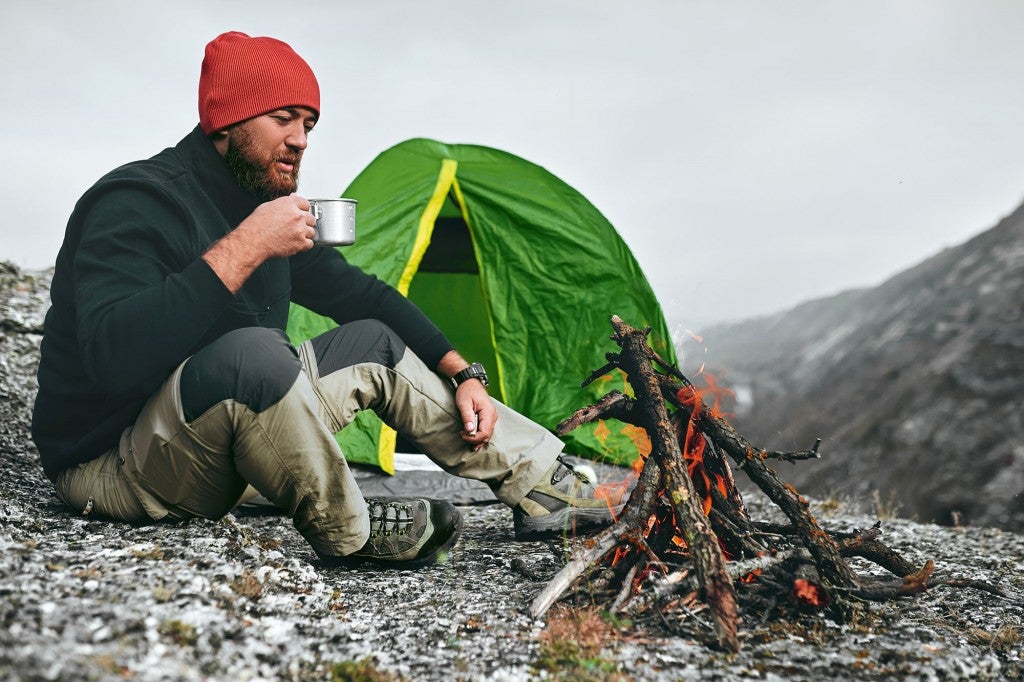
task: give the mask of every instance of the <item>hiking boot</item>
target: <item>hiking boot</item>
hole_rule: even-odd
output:
[[[610,505],[606,499],[595,496],[595,482],[560,456],[544,477],[513,510],[515,536],[516,540],[536,540],[563,534],[573,535],[589,532],[611,524],[624,506],[624,502]]]
[[[382,567],[406,569],[420,567],[437,562],[455,543],[461,531],[462,521],[461,514],[453,505],[446,501],[421,498],[371,498],[366,500],[370,517],[370,535],[365,545],[354,553],[344,556],[319,556],[324,563],[331,566],[355,567],[367,562],[377,563]]]

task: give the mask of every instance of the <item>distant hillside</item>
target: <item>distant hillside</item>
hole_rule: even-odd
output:
[[[737,406],[736,426],[759,445],[775,449],[803,449],[823,437],[821,461],[781,466],[779,471],[803,492],[814,496],[844,494],[868,500],[875,491],[883,502],[900,506],[900,514],[948,524],[958,515],[966,522],[1024,530],[1024,210],[1022,206],[994,227],[958,247],[948,249],[874,288],[857,290],[806,303],[782,314],[712,328],[703,337],[708,354],[697,354],[713,373],[725,369],[725,382],[751,398]]]

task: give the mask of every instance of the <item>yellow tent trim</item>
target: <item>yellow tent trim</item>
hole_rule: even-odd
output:
[[[383,471],[391,475],[395,473],[394,457],[397,439],[397,432],[382,422],[378,443],[379,464]]]
[[[420,218],[416,237],[412,251],[397,285],[396,289],[406,297],[413,278],[429,245],[436,220],[440,212],[448,193],[454,181],[458,162],[452,159],[443,159],[433,194]]]
[[[435,223],[449,191],[455,180],[457,162],[452,159],[443,159],[434,191],[419,220],[417,232],[413,248],[396,288],[403,296],[407,296],[413,278],[430,243]],[[397,438],[397,432],[382,422],[378,444],[378,457],[380,467],[387,473],[394,474],[394,456]]]

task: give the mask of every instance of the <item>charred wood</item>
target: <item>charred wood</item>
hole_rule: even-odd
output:
[[[802,542],[812,554],[827,587],[848,590],[856,586],[857,578],[840,554],[838,547],[829,535],[821,529],[809,511],[809,503],[790,485],[783,482],[775,471],[766,464],[767,453],[756,448],[734,430],[728,422],[710,412],[691,386],[679,386],[669,377],[662,375],[662,382],[668,381],[670,388],[675,388],[673,401],[679,409],[692,412],[690,405],[700,405],[702,412],[700,424],[703,432],[733,459],[739,468],[745,471],[750,478],[787,517],[795,528]],[[687,391],[691,392],[684,400],[679,394]],[[837,604],[840,600],[838,595],[834,595],[832,601]]]
[[[736,593],[717,539],[697,499],[697,495],[683,458],[678,439],[672,436],[673,431],[661,392],[659,374],[655,373],[650,361],[650,351],[646,341],[649,330],[636,330],[614,315],[611,322],[615,332],[614,339],[623,350],[619,366],[626,372],[636,395],[636,402],[649,417],[652,426],[648,431],[652,446],[652,456],[662,469],[667,494],[672,503],[678,525],[683,534],[701,584],[701,588],[714,616],[718,644],[727,650],[738,650],[738,618]]]

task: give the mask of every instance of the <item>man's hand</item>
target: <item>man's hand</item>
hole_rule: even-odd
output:
[[[307,199],[293,194],[261,204],[233,231],[248,240],[265,254],[264,260],[276,257],[287,257],[312,248],[313,244],[315,218],[310,212],[310,205]]]
[[[461,414],[463,427],[460,436],[473,447],[474,453],[488,443],[492,435],[497,418],[497,412],[491,399],[482,383],[476,379],[468,379],[457,387],[455,396],[456,404]]]
[[[472,446],[475,453],[490,441],[497,419],[497,411],[483,384],[477,379],[468,379],[456,388],[455,400],[461,416],[462,429],[459,435]],[[460,371],[466,368],[468,364],[457,351],[452,350],[442,357],[437,368],[438,372],[450,378]]]
[[[232,293],[237,293],[253,271],[266,260],[278,257],[287,257],[313,247],[315,217],[309,212],[310,204],[306,199],[297,195],[290,195],[260,204],[239,226],[208,249],[203,258]]]

